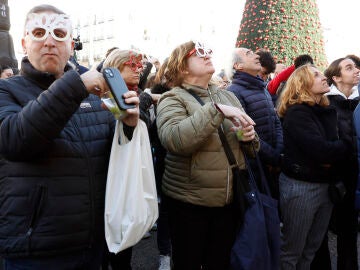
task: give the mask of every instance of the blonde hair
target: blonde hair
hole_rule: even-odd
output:
[[[136,58],[141,58],[142,60],[142,54],[132,50],[125,50],[115,49],[110,52],[110,53],[106,58],[104,61],[103,66],[102,68],[111,67],[118,68],[120,72],[123,70],[125,62],[129,61],[132,56]]]
[[[193,41],[189,41],[187,42],[182,44],[175,48],[172,52],[169,58],[165,73],[164,75],[167,81],[170,82],[172,86],[181,86],[184,80],[183,73],[186,70],[187,66],[187,61],[189,52],[195,47],[195,43]]]
[[[312,106],[316,103],[310,91],[313,85],[315,80],[314,73],[312,69],[313,65],[307,64],[296,69],[289,78],[286,83],[285,89],[282,93],[279,98],[279,103],[277,109],[279,116],[283,118],[289,106],[296,104],[307,104]],[[321,106],[325,106],[329,105],[329,101],[327,97],[323,95],[320,100],[318,104]]]

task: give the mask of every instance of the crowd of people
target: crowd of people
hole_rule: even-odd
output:
[[[273,198],[277,200],[281,231],[280,270],[331,269],[327,232],[331,229],[337,236],[337,270],[358,270],[357,244],[358,210],[355,205],[359,174],[359,154],[357,142],[360,137],[355,131],[354,113],[359,105],[360,58],[354,55],[343,56],[335,60],[322,72],[309,54],[298,55],[291,66],[276,62],[271,52],[263,49],[234,48],[229,66],[216,75],[212,59],[212,50],[199,41],[187,41],[177,46],[163,62],[142,52],[114,47],[105,52],[103,62],[93,67],[82,67],[73,58],[72,22],[66,13],[51,5],[40,5],[32,8],[27,14],[22,42],[24,53],[19,73],[8,66],[1,66],[0,95],[0,252],[6,270],[25,269],[43,270],[48,269],[131,269],[132,246],[116,254],[108,251],[104,233],[104,208],[107,171],[116,120],[123,122],[123,132],[130,141],[140,118],[146,124],[151,144],[159,203],[159,217],[157,223],[157,241],[159,253],[159,270],[223,270],[230,269],[231,250],[237,234],[239,222],[234,204],[234,182],[232,171],[221,135],[225,137],[240,169],[246,170],[245,151],[256,180],[260,177],[254,151],[258,153]],[[135,104],[135,108],[127,109],[122,117],[117,119],[100,100],[109,90],[101,72],[106,66],[118,69],[130,91],[124,94],[125,102]],[[138,163],[132,169],[141,169]]]

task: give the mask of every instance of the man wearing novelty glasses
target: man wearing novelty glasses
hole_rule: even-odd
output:
[[[108,90],[102,74],[94,70],[86,72],[80,76],[67,62],[74,48],[71,21],[61,10],[49,5],[41,5],[33,8],[27,15],[22,43],[26,56],[22,59],[20,76],[16,76],[0,82],[0,255],[5,258],[5,269],[99,269],[104,242],[104,203],[107,168],[115,123],[111,112],[102,109],[101,102],[97,96]],[[124,95],[126,103],[135,103],[137,108],[127,110],[127,115],[124,119],[124,132],[130,140],[139,117],[138,100],[135,92],[130,91]]]

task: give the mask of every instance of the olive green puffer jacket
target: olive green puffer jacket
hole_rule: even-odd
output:
[[[210,86],[209,90],[194,86],[184,84],[182,88],[176,87],[162,95],[157,108],[157,124],[159,137],[162,144],[168,151],[165,161],[165,170],[162,182],[162,190],[168,196],[177,200],[197,205],[212,207],[219,207],[229,204],[232,200],[232,173],[217,130],[223,122],[226,136],[232,150],[241,168],[245,168],[244,158],[241,152],[238,141],[234,132],[230,131],[232,124],[230,120],[224,119],[223,114],[216,109],[212,102],[240,107],[240,103],[233,93]],[[205,102],[203,107],[188,91],[195,93]],[[255,146],[259,147],[258,137]]]

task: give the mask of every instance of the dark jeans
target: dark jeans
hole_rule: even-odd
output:
[[[169,225],[168,208],[166,204],[166,201],[161,201],[159,205],[159,216],[157,222],[157,242],[158,248],[160,255],[171,255],[171,247],[170,234]]]
[[[67,255],[62,255],[51,257],[28,258],[4,259],[4,270],[70,270],[99,270],[101,265],[103,250],[103,244],[100,245],[82,252],[78,252]]]
[[[211,270],[228,269],[230,265],[230,252],[235,239],[236,224],[236,220],[232,206],[218,207],[208,207],[198,206],[182,202],[163,196],[168,207],[170,230],[172,249],[172,257],[175,270]]]

